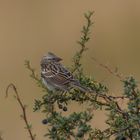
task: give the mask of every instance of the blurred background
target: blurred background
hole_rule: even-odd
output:
[[[46,139],[43,136],[47,129],[41,122],[44,117],[40,112],[33,113],[34,99],[39,98],[43,95],[40,89],[36,85],[34,81],[29,76],[29,72],[24,65],[24,60],[30,60],[37,73],[40,74],[40,65],[39,65],[41,57],[49,51],[53,52],[64,59],[63,64],[67,66],[71,65],[72,56],[79,47],[76,42],[79,38],[82,27],[85,23],[85,20],[83,14],[88,11],[95,11],[93,18],[94,24],[92,28],[91,40],[88,44],[89,51],[86,52],[85,57],[82,61],[85,68],[85,72],[89,75],[94,76],[95,80],[103,83],[110,88],[110,92],[116,94],[121,94],[123,87],[117,78],[111,75],[105,70],[98,66],[90,57],[94,57],[104,64],[108,65],[112,68],[118,67],[120,73],[121,73],[125,76],[133,75],[139,81],[140,77],[139,73],[140,69],[139,58],[140,60],[140,1],[138,0],[108,0],[104,1],[90,0],[83,1],[79,0],[58,0],[60,1],[52,0],[0,0],[0,65],[1,63],[0,72],[0,131],[4,139],[5,140],[25,140],[30,139],[28,134],[24,128],[24,122],[20,119],[21,110],[13,96],[13,92],[11,91],[8,99],[5,99],[5,90],[7,85],[12,82],[16,84],[21,97],[25,104],[28,105],[28,113],[29,119],[33,126],[33,132],[37,134],[37,139],[42,140]],[[98,111],[95,116],[96,122],[93,121],[93,125],[102,129],[107,126],[103,123],[105,119],[103,112]],[[80,109],[78,105],[75,111]],[[73,111],[72,105],[70,110]],[[84,105],[81,109],[84,109]]]

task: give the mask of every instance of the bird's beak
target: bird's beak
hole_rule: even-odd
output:
[[[62,58],[58,57],[53,58],[57,61],[62,61]]]

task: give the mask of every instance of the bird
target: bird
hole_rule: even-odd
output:
[[[81,85],[78,79],[74,78],[73,74],[64,66],[61,64],[62,58],[61,58],[57,56],[53,53],[52,52],[48,52],[47,54],[43,56],[40,63],[41,69],[41,77],[42,81],[46,88],[53,92],[59,90],[61,91],[68,92],[73,88],[79,89],[80,91],[84,92],[88,92],[89,90],[88,88]]]

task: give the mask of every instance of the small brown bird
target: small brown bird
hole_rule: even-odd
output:
[[[74,78],[71,72],[63,66],[60,62],[62,59],[54,54],[50,52],[48,52],[48,54],[44,56],[43,57],[40,64],[41,66],[41,76],[44,84],[49,90],[54,91],[58,90],[67,91],[67,92],[72,88],[77,88],[82,91],[84,92],[88,92],[90,90],[87,88],[82,86],[78,80]]]

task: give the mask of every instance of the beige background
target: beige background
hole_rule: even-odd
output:
[[[139,72],[140,70],[139,57],[140,47],[140,1],[138,0],[83,0],[0,0],[0,65],[1,63],[0,72],[0,130],[2,133],[4,140],[25,140],[29,139],[27,133],[24,128],[24,122],[19,118],[20,109],[12,95],[12,90],[8,100],[4,98],[5,94],[5,88],[10,82],[14,82],[17,86],[21,96],[28,108],[29,118],[33,125],[33,130],[37,135],[37,140],[45,140],[42,135],[44,134],[47,129],[41,124],[41,120],[45,117],[40,113],[32,113],[33,104],[35,98],[40,98],[42,95],[41,90],[37,88],[35,82],[29,77],[29,73],[24,66],[24,60],[27,59],[31,61],[33,66],[39,74],[39,64],[41,56],[50,51],[55,53],[64,58],[63,63],[68,66],[70,64],[72,56],[76,49],[78,49],[76,42],[79,38],[81,28],[84,23],[83,13],[87,12],[89,10],[94,10],[95,12],[93,19],[95,23],[92,29],[91,41],[88,44],[89,49],[83,61],[86,73],[94,76],[97,81],[103,81],[106,85],[110,87],[112,92],[116,94],[121,91],[122,87],[119,82],[118,79],[112,76],[107,72],[98,66],[91,59],[92,55],[105,64],[109,64],[113,68],[117,66],[120,72],[124,74],[124,76],[133,75],[139,80],[140,78]],[[99,127],[104,127],[106,126],[102,123],[104,119],[101,112],[99,112],[94,116],[98,118],[95,124],[93,120],[93,125]],[[76,110],[79,109],[78,104]]]

